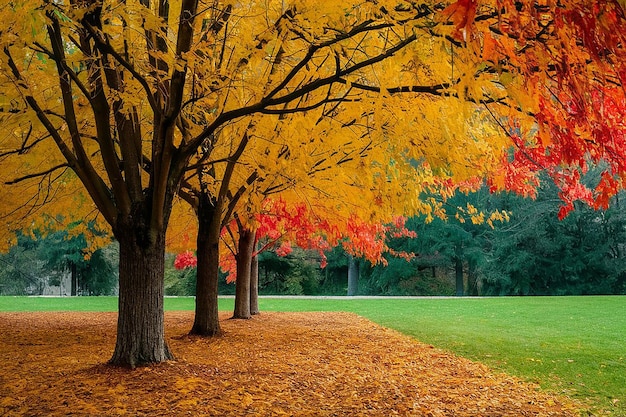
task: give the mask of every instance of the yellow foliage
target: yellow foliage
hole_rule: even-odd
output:
[[[159,17],[156,8],[145,8],[139,0],[104,0],[98,37],[111,51],[106,66],[94,67],[94,59],[79,45],[83,20],[92,10],[75,5],[23,0],[19,8],[0,6],[8,24],[0,36],[22,78],[18,79],[9,69],[9,54],[0,55],[1,124],[6,134],[0,141],[0,151],[18,148],[29,130],[42,139],[46,133],[31,106],[24,103],[27,95],[45,106],[45,114],[66,115],[57,69],[44,28],[50,21],[45,12],[55,8],[67,46],[65,63],[73,72],[72,87],[79,137],[71,137],[72,129],[63,117],[48,118],[71,154],[85,151],[107,190],[115,189],[116,181],[128,181],[128,172],[122,172],[121,179],[111,179],[112,163],[106,161],[87,90],[99,79],[108,81],[113,69],[123,74],[119,85],[105,81],[101,86],[110,106],[112,125],[120,117],[139,122],[141,138],[132,146],[149,161],[139,163],[139,170],[149,171],[160,120],[172,98],[162,92],[178,73],[185,72],[181,111],[177,113],[172,142],[164,145],[173,156],[192,143],[191,168],[181,175],[184,189],[193,193],[200,189],[226,200],[220,216],[238,213],[243,222],[251,221],[266,196],[281,193],[285,199],[304,202],[339,223],[353,215],[368,221],[388,221],[397,215],[427,214],[427,219],[446,217],[444,206],[434,199],[423,199],[424,192],[438,192],[445,200],[455,188],[492,174],[509,142],[498,123],[511,112],[510,102],[532,107],[532,98],[524,96],[522,80],[485,70],[472,51],[453,46],[447,38],[451,25],[440,25],[432,12],[415,20],[416,10],[391,0],[372,2],[321,2],[312,0],[228,2],[200,2],[190,50],[178,52],[182,2],[170,0],[168,16]],[[44,171],[67,161],[58,144],[47,138],[27,152],[2,158],[3,182]],[[173,251],[194,247],[195,214],[176,199],[167,240]],[[42,191],[37,183],[2,188],[3,195],[22,194],[26,200]],[[125,162],[121,133],[112,127],[114,161],[121,167]],[[339,78],[290,99],[293,93],[341,74]],[[155,177],[140,173],[141,189],[145,189]],[[358,64],[387,52],[387,59],[373,60],[370,66]],[[510,98],[504,85],[520,85]],[[93,205],[84,203],[76,213],[93,210]],[[484,221],[478,213],[469,213],[473,221]],[[393,47],[405,41],[407,45],[391,53]],[[50,211],[64,211],[67,206],[60,204]],[[8,205],[2,213],[12,213]]]

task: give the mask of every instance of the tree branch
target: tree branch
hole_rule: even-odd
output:
[[[29,107],[33,110],[36,116],[50,135],[67,162],[69,167],[73,169],[81,180],[97,206],[103,214],[107,221],[113,222],[115,219],[115,206],[111,200],[108,188],[101,178],[93,172],[87,172],[85,167],[79,165],[75,156],[59,133],[59,130],[52,123],[35,98],[31,95],[25,95],[24,98]],[[28,87],[12,57],[9,47],[5,46],[2,51],[7,57],[7,63],[15,79],[16,87],[19,90],[27,89]]]
[[[240,186],[236,193],[233,195],[229,195],[229,202],[228,206],[227,211],[224,216],[222,222],[222,227],[226,224],[232,215],[234,211],[237,204],[247,188],[254,183],[259,176],[257,171],[250,174],[246,181],[245,185]]]
[[[110,55],[131,74],[136,81],[141,85],[145,92],[149,104],[154,114],[159,114],[160,110],[156,103],[156,100],[148,82],[134,67],[131,63],[127,61],[124,57],[113,48],[107,39],[103,39],[99,31],[97,31],[94,27],[87,23],[83,23],[83,27],[88,31],[94,41],[96,46],[101,53]]]
[[[34,173],[15,178],[16,179],[4,182],[8,185],[13,185],[26,180],[34,178],[41,177],[48,175],[57,170],[63,168],[68,168],[70,164],[66,163],[61,164],[57,165],[41,172]]]
[[[347,82],[343,78],[363,68],[380,62],[392,56],[400,50],[416,40],[417,36],[414,34],[396,43],[396,44],[389,49],[378,55],[357,63],[334,74],[311,82],[300,87],[282,96],[274,98],[267,96],[262,99],[257,103],[222,113],[210,124],[193,140],[185,147],[181,149],[181,153],[190,154],[201,144],[203,140],[213,133],[218,127],[227,122],[238,118],[265,111],[274,106],[285,104],[300,98],[319,88],[337,83],[343,84]]]

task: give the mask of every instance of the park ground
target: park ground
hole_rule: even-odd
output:
[[[420,342],[411,337],[381,326],[353,313],[339,312],[265,312],[251,320],[228,320],[229,314],[222,314],[223,337],[204,339],[186,336],[194,317],[191,311],[167,311],[166,316],[166,336],[177,360],[154,366],[131,369],[113,368],[105,364],[114,348],[116,312],[0,312],[0,415],[13,416],[107,415],[160,416],[204,415],[309,416],[578,416],[586,406],[565,397],[548,394],[537,386]]]

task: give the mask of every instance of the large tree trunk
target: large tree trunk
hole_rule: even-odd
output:
[[[347,295],[352,296],[356,295],[358,288],[359,269],[356,261],[352,255],[348,255],[348,284]]]
[[[259,270],[258,254],[254,254],[252,258],[251,266],[250,285],[250,312],[252,315],[256,315],[260,313],[258,299]]]
[[[236,256],[237,277],[236,282],[235,304],[234,309],[233,318],[240,319],[248,319],[251,317],[250,304],[250,286],[252,255],[254,251],[255,237],[255,233],[247,228],[240,227],[239,232],[238,252]]]
[[[163,307],[164,285],[164,257],[165,241],[163,232],[155,238],[153,244],[139,241],[136,234],[130,231],[117,235],[120,246],[119,273],[119,304],[116,347],[110,363],[114,365],[134,367],[140,365],[162,362],[173,358],[164,338],[164,312]]]
[[[215,336],[221,333],[219,321],[218,298],[219,258],[220,218],[214,201],[205,193],[201,193],[198,206],[198,220],[199,226],[197,240],[197,272],[195,318],[190,334],[205,336]]]

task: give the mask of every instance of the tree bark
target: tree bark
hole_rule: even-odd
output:
[[[198,205],[198,221],[199,225],[197,239],[197,270],[195,314],[194,321],[190,334],[204,336],[215,336],[221,334],[221,330],[219,322],[218,297],[219,262],[220,217],[214,200],[205,193],[201,193]]]
[[[348,285],[347,296],[353,296],[357,294],[358,287],[359,269],[357,264],[353,256],[348,255]]]
[[[247,319],[251,318],[250,302],[251,274],[252,255],[254,251],[255,233],[246,228],[240,226],[239,231],[238,252],[236,256],[237,277],[236,282],[235,304],[234,309],[233,318],[238,319]]]
[[[258,301],[258,294],[259,272],[259,268],[258,255],[254,254],[252,258],[251,266],[250,285],[250,312],[252,315],[256,315],[260,313]]]
[[[119,299],[116,348],[110,361],[113,365],[134,367],[147,364],[162,362],[173,358],[164,337],[164,314],[163,307],[164,285],[164,266],[165,242],[164,233],[160,233],[151,245],[137,239],[136,233],[129,231],[117,235],[120,246],[119,275]]]

